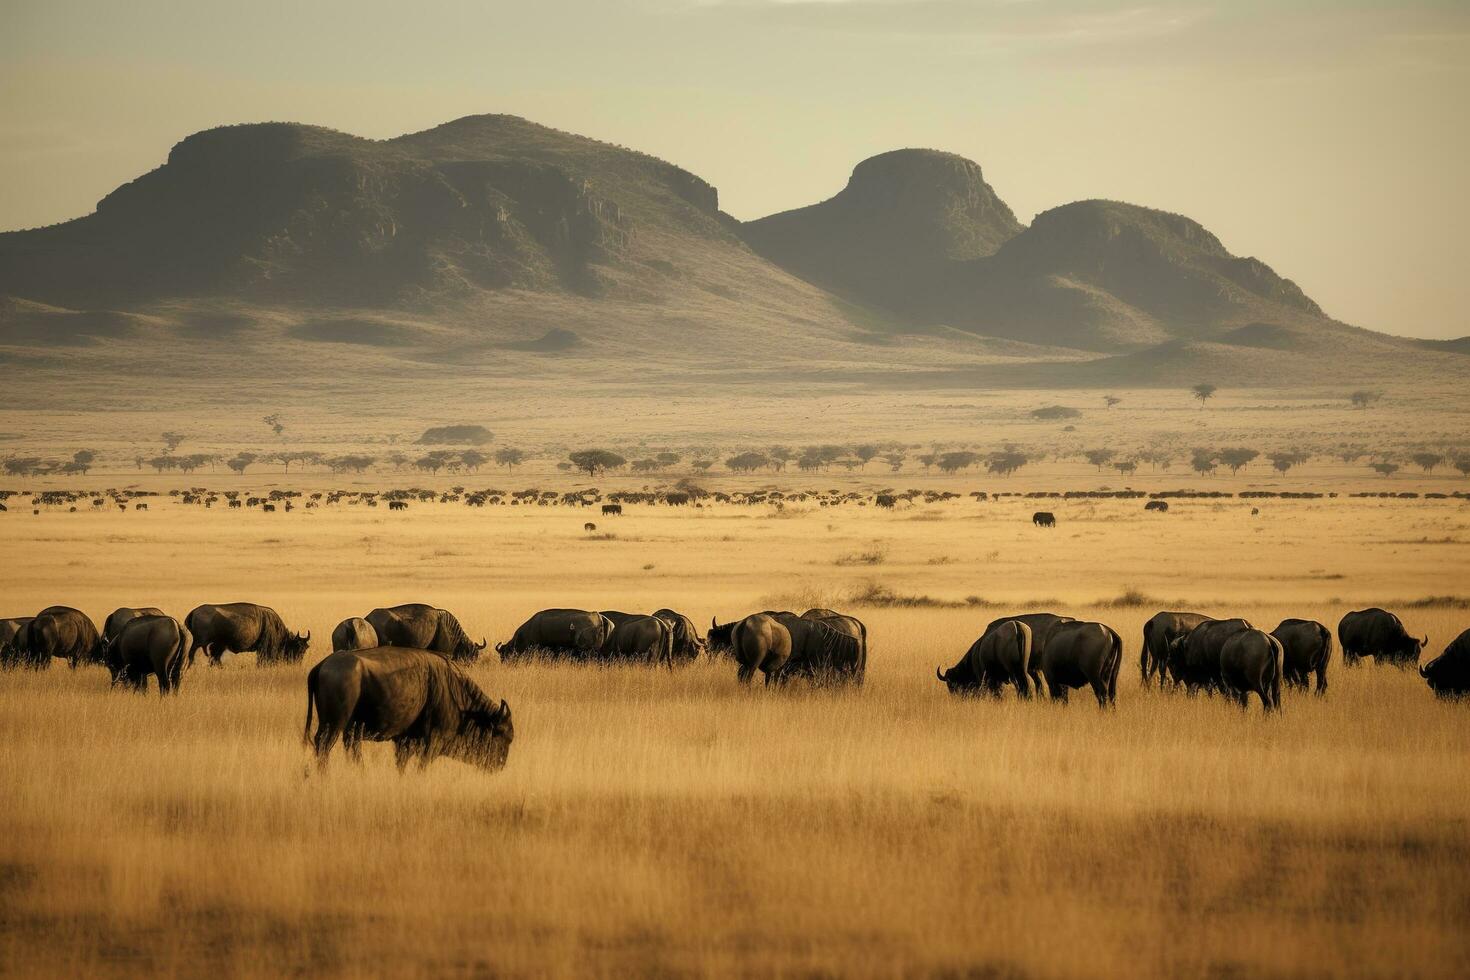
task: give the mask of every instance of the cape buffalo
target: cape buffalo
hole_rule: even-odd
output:
[[[583,659],[594,659],[603,650],[615,624],[599,613],[575,609],[547,609],[535,614],[517,629],[510,641],[496,645],[496,651],[504,662],[539,653]]]
[[[1220,689],[1220,653],[1228,639],[1237,633],[1255,628],[1247,620],[1237,618],[1225,620],[1206,620],[1170,642],[1165,667],[1175,688],[1183,683],[1188,693],[1193,694],[1202,689],[1211,694]]]
[[[1032,682],[1038,691],[1043,689],[1043,681],[1041,663],[1041,654],[1052,634],[1063,624],[1076,621],[1070,617],[1047,613],[1032,613],[999,618],[988,624],[983,633],[988,633],[1007,622],[1021,622],[1028,626],[1032,635],[1031,654],[1028,669]]]
[[[344,620],[335,627],[332,634],[333,652],[352,651],[369,649],[380,646],[376,631],[367,620],[359,617],[351,617]]]
[[[0,620],[0,667],[6,668],[19,665],[27,661],[17,641],[18,635],[35,617],[15,617]]]
[[[161,616],[166,615],[162,610],[154,607],[122,607],[113,611],[105,620],[101,634],[101,639],[104,646],[119,633],[121,629],[127,622],[145,615],[152,616]]]
[[[731,646],[738,664],[737,679],[747,685],[758,668],[764,673],[767,687],[779,674],[792,654],[792,638],[787,628],[773,616],[763,613],[756,613],[734,623],[731,628]]]
[[[712,617],[711,626],[707,632],[705,638],[706,649],[710,656],[723,655],[733,655],[732,635],[734,628],[741,620],[732,620],[723,625],[719,624],[716,618]]]
[[[1066,703],[1069,689],[1090,685],[1100,706],[1106,707],[1116,702],[1116,685],[1122,657],[1122,640],[1111,627],[1095,622],[1070,621],[1060,624],[1051,634],[1041,652],[1042,670],[1051,699]]]
[[[1433,692],[1440,697],[1448,698],[1461,697],[1470,693],[1470,628],[1458,636],[1440,655],[1421,667],[1420,672]]]
[[[178,690],[189,638],[185,628],[170,616],[146,614],[128,620],[109,638],[104,649],[104,657],[115,684],[125,682],[139,692],[146,691],[148,674],[153,674],[157,679],[161,696]]]
[[[1035,512],[1032,517],[1033,524],[1038,527],[1056,527],[1056,519],[1053,513],[1049,512]]]
[[[1402,668],[1417,663],[1422,647],[1428,644],[1428,636],[1417,639],[1408,634],[1399,618],[1394,614],[1377,607],[1346,613],[1337,628],[1345,665],[1355,666],[1362,657],[1373,656],[1376,662],[1390,663]]]
[[[692,621],[686,616],[668,608],[661,608],[652,614],[668,623],[673,631],[673,653],[675,658],[688,661],[698,658],[705,649],[705,645]]]
[[[1166,683],[1165,665],[1170,644],[1178,637],[1186,634],[1196,626],[1213,618],[1201,614],[1184,612],[1159,612],[1144,624],[1142,649],[1140,659],[1141,678],[1145,686],[1149,684],[1152,677],[1157,674],[1160,686]]]
[[[258,665],[280,662],[300,662],[309,646],[310,634],[294,634],[288,630],[280,616],[270,607],[247,602],[199,605],[189,613],[184,624],[192,637],[187,656],[187,665],[192,667],[198,649],[204,650],[212,666],[219,666],[225,652],[241,653],[256,652]]]
[[[804,612],[799,619],[817,622],[852,640],[852,645],[824,635],[814,638],[810,644],[815,656],[809,656],[804,652],[798,657],[797,636],[800,628],[793,632],[793,668],[811,675],[819,681],[849,681],[861,686],[865,677],[867,653],[867,632],[865,624],[856,618],[824,608],[813,608]]]
[[[513,737],[512,713],[503,699],[497,706],[443,654],[400,647],[379,647],[368,650],[333,652],[312,668],[307,677],[308,702],[303,738],[310,742],[322,767],[339,736],[351,758],[360,759],[361,740],[392,741],[400,770],[415,756],[423,766],[443,755],[494,771],[504,767]],[[311,733],[313,706],[319,719],[314,738]]]
[[[999,697],[1004,683],[1013,683],[1020,698],[1029,699],[1031,695],[1028,673],[1032,652],[1032,637],[1030,628],[1023,622],[1013,620],[1002,623],[976,640],[956,665],[945,672],[936,666],[937,678],[946,684],[951,694],[967,694],[982,690],[994,697]]]
[[[1324,694],[1327,688],[1326,671],[1333,647],[1332,633],[1326,626],[1316,621],[1300,619],[1285,619],[1271,633],[1283,646],[1282,678],[1287,685],[1306,688],[1309,674],[1316,673],[1316,695]]]
[[[484,640],[477,645],[467,636],[457,619],[448,611],[420,603],[410,603],[388,608],[375,608],[365,618],[373,629],[380,645],[406,647],[442,653],[454,660],[475,661],[488,643]]]
[[[82,663],[102,663],[102,648],[100,636],[94,624],[86,615],[71,607],[53,606],[42,610],[18,633],[14,642],[20,655],[32,666],[43,668],[49,665],[52,658],[66,659],[73,669]]]
[[[604,657],[614,660],[633,660],[665,665],[672,669],[673,649],[673,630],[667,622],[654,616],[630,614],[601,614],[614,623],[614,627],[601,652]]]
[[[1265,711],[1269,712],[1280,708],[1280,690],[1282,673],[1283,649],[1281,642],[1271,634],[1253,628],[1236,632],[1225,641],[1220,654],[1220,675],[1222,692],[1238,700],[1242,708],[1248,707],[1249,694],[1254,693],[1260,697]]]

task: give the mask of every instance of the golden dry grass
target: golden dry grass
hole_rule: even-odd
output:
[[[978,595],[996,607],[854,609],[871,628],[869,683],[847,694],[740,689],[729,666],[708,662],[675,672],[479,664],[475,680],[514,707],[517,737],[507,770],[493,777],[449,761],[399,777],[384,746],[318,776],[300,742],[306,666],[257,671],[249,656],[189,672],[177,700],[110,692],[99,670],[0,675],[0,971],[49,975],[730,974],[1056,976],[1463,975],[1470,970],[1466,706],[1436,702],[1413,673],[1333,665],[1327,698],[1290,693],[1280,717],[1137,687],[1138,628],[1156,606],[1097,606],[1129,589],[1272,625],[1287,614],[1335,622],[1345,609],[1368,602],[1470,592],[1470,514],[1462,503],[1337,500],[1248,504],[1181,502],[1167,516],[1143,515],[1140,502],[1048,503],[1062,521],[1055,533],[1029,527],[1029,501],[908,508],[631,510],[606,540],[587,540],[581,511],[415,506],[406,516],[349,508],[268,516],[157,505],[149,514],[5,514],[4,616],[66,601],[100,618],[116,605],[154,601],[180,616],[199,601],[259,600],[315,634],[314,662],[336,620],[386,602],[425,600],[456,610],[472,635],[503,639],[535,607],[681,608],[702,624],[775,602],[837,602],[872,585],[953,603]],[[1119,628],[1129,646],[1117,709],[949,699],[931,672],[954,661],[990,617],[1044,600]],[[1406,623],[1441,646],[1470,621],[1464,608],[1406,609]],[[879,550],[879,563],[840,561]]]

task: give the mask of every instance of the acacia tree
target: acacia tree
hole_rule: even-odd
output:
[[[1219,461],[1223,463],[1230,468],[1232,475],[1237,474],[1241,469],[1259,456],[1257,451],[1246,448],[1227,448],[1218,454]]]
[[[871,461],[879,453],[879,447],[871,444],[866,444],[855,446],[852,451],[854,456],[860,461],[860,465],[865,469],[867,463]]]
[[[1217,463],[1217,455],[1211,451],[1206,449],[1195,449],[1192,455],[1191,462],[1192,470],[1201,475],[1210,475],[1214,473]]]
[[[600,472],[625,466],[628,462],[621,456],[608,450],[598,449],[586,449],[571,452],[568,457],[569,461],[578,469],[587,472],[590,477],[594,477]]]
[[[236,474],[243,475],[246,469],[256,461],[257,457],[253,453],[245,452],[240,452],[226,462],[227,467]]]
[[[476,472],[481,467],[490,461],[490,457],[478,450],[470,449],[460,453],[460,462],[467,469],[472,472]]]
[[[1011,475],[1029,462],[1029,457],[1025,454],[1012,449],[1008,449],[990,455],[987,461],[987,472],[1005,476]]]
[[[188,438],[185,434],[174,431],[167,431],[162,433],[160,437],[165,445],[165,455],[172,454]]]
[[[1122,475],[1128,476],[1135,474],[1137,467],[1137,462],[1133,460],[1127,460],[1114,463],[1114,468]]]
[[[86,474],[90,469],[97,457],[97,452],[85,449],[74,452],[71,464],[71,472]]]
[[[1444,463],[1444,458],[1442,455],[1430,452],[1420,452],[1414,454],[1411,458],[1413,463],[1418,466],[1426,473],[1430,473],[1434,469]]]
[[[1399,465],[1395,463],[1386,462],[1377,462],[1370,464],[1370,468],[1382,475],[1386,477],[1391,476],[1400,469]]]
[[[904,452],[900,451],[891,451],[882,457],[883,462],[890,466],[892,472],[899,472],[902,468],[905,458]]]
[[[670,451],[664,451],[656,454],[653,458],[660,467],[667,469],[676,465],[681,460],[681,454]]]
[[[1193,386],[1191,389],[1193,396],[1200,401],[1202,410],[1206,403],[1218,390],[1216,385],[1209,383],[1200,383]]]
[[[524,461],[525,453],[517,448],[505,447],[495,451],[494,460],[497,465],[503,466],[509,471]]]
[[[1299,452],[1276,452],[1268,456],[1274,470],[1284,475],[1293,467],[1306,461],[1307,454]]]
[[[945,473],[953,473],[970,467],[976,464],[979,460],[978,454],[968,451],[952,451],[941,454],[936,461],[938,468]]]
[[[1099,470],[1113,459],[1115,451],[1107,449],[1085,450],[1084,455],[1085,459]]]
[[[1464,476],[1470,476],[1470,456],[1463,456],[1456,458],[1453,464],[1455,468]]]
[[[776,471],[783,471],[786,465],[796,457],[796,453],[789,447],[782,445],[770,446],[766,453],[771,462],[772,469]]]
[[[735,472],[750,472],[768,465],[770,461],[766,454],[758,451],[748,451],[726,459],[725,464],[728,469]]]

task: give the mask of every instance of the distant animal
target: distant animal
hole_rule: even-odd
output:
[[[1260,514],[1259,508],[1253,507],[1251,510],[1251,516],[1256,516]]]
[[[1327,688],[1326,673],[1333,647],[1332,633],[1325,625],[1315,621],[1302,619],[1285,619],[1270,633],[1281,643],[1283,650],[1282,680],[1289,686],[1305,688],[1310,674],[1316,674],[1316,695],[1324,694]]]
[[[673,631],[673,655],[675,659],[687,661],[695,659],[705,652],[705,643],[693,623],[687,616],[668,608],[660,608],[652,614],[668,623]]]
[[[605,516],[618,516],[622,515],[622,508],[621,504],[604,504],[601,508],[601,513]]]
[[[1236,618],[1223,620],[1206,620],[1170,641],[1165,667],[1174,686],[1183,685],[1190,695],[1202,690],[1210,694],[1221,689],[1220,654],[1225,644],[1234,634],[1255,628],[1248,620]]]
[[[161,616],[165,615],[163,611],[155,607],[122,607],[113,611],[105,620],[101,633],[101,640],[105,647],[111,639],[117,636],[123,626],[128,622],[142,616]]]
[[[273,513],[277,510],[274,504],[266,503],[262,505],[262,512]]]
[[[600,653],[608,660],[643,661],[652,664],[662,664],[672,668],[673,656],[673,630],[669,623],[657,617],[647,615],[601,614],[614,623],[614,628]]]
[[[1008,622],[1022,622],[1029,628],[1032,634],[1031,651],[1028,668],[1032,683],[1038,691],[1045,690],[1041,664],[1041,655],[1049,639],[1062,624],[1075,621],[1070,617],[1047,613],[1031,613],[999,618],[989,623],[982,634],[982,637]]]
[[[454,615],[446,610],[421,603],[410,603],[387,608],[375,608],[365,618],[375,632],[378,642],[384,646],[396,646],[428,650],[444,654],[454,660],[475,661],[488,643],[485,639],[476,645],[467,635]]]
[[[775,679],[790,658],[792,650],[792,638],[787,628],[774,617],[765,613],[755,613],[733,624],[730,633],[730,642],[738,665],[737,678],[741,684],[748,684],[757,669],[762,672],[767,686]]]
[[[404,511],[408,509],[408,504],[406,501],[394,500],[388,502],[388,507],[390,511]]]
[[[596,532],[597,528],[597,524],[590,522],[586,522],[583,527],[585,532]]]
[[[1417,663],[1422,647],[1428,645],[1428,635],[1417,639],[1409,635],[1399,618],[1395,614],[1374,606],[1368,609],[1350,612],[1343,616],[1338,627],[1338,635],[1345,665],[1355,666],[1362,657],[1373,656],[1376,663],[1388,663],[1403,668]]]
[[[148,504],[144,503],[136,503],[134,509],[137,511],[146,511],[149,509]]]
[[[1156,674],[1161,688],[1167,682],[1165,666],[1170,644],[1178,637],[1187,633],[1202,622],[1210,621],[1211,617],[1196,613],[1182,612],[1159,612],[1144,624],[1140,662],[1141,680],[1147,686]]]
[[[350,617],[339,623],[334,629],[332,635],[333,652],[351,651],[371,649],[380,645],[375,629],[367,620],[359,617]]]
[[[510,640],[496,645],[496,650],[503,661],[509,662],[525,656],[544,654],[556,657],[564,656],[579,659],[593,659],[599,656],[614,628],[614,624],[598,612],[574,609],[548,609],[537,612],[518,628]]]
[[[330,752],[340,737],[349,756],[359,760],[362,740],[393,741],[400,772],[415,757],[422,766],[443,755],[495,772],[505,766],[514,734],[510,709],[503,699],[497,705],[457,667],[440,653],[397,647],[380,647],[367,650],[333,652],[313,667],[307,677],[308,704],[303,739],[312,744],[319,765],[324,767]],[[319,720],[314,737],[311,732],[313,707]]]
[[[178,691],[189,639],[186,629],[172,617],[160,614],[144,614],[125,621],[104,645],[104,659],[115,684],[124,683],[138,691],[146,691],[148,674],[156,676],[161,696]]]
[[[1167,512],[1169,508],[1168,502],[1163,500],[1150,500],[1144,506],[1145,511]]]
[[[1222,691],[1239,702],[1242,708],[1248,707],[1249,694],[1254,693],[1260,697],[1264,711],[1279,710],[1283,655],[1282,643],[1274,636],[1257,629],[1247,629],[1235,633],[1224,643],[1220,655],[1220,675]]]
[[[1121,638],[1111,627],[1095,622],[1072,621],[1059,624],[1050,636],[1041,652],[1041,670],[1051,699],[1065,703],[1070,689],[1090,686],[1100,707],[1108,707],[1116,702],[1117,679],[1121,663],[1123,646]]]
[[[228,501],[228,507],[231,509],[238,509],[244,507],[243,502],[237,499],[232,499]]]
[[[199,605],[187,615],[184,625],[191,636],[186,665],[192,667],[197,650],[204,649],[211,666],[220,666],[224,652],[242,653],[253,652],[257,653],[257,664],[262,666],[280,662],[292,663],[300,661],[308,648],[311,634],[294,634],[287,628],[279,614],[273,608],[249,602]]]
[[[896,496],[887,494],[880,494],[875,496],[874,501],[875,505],[879,507],[890,509],[894,508],[896,504]]]
[[[1056,519],[1053,513],[1049,512],[1035,512],[1032,517],[1033,524],[1038,527],[1056,527]]]
[[[1438,656],[1420,668],[1420,674],[1434,693],[1441,698],[1457,698],[1470,694],[1470,628],[1463,632]]]
[[[1012,684],[1021,698],[1028,699],[1032,696],[1028,673],[1032,651],[1031,629],[1024,623],[1010,620],[978,637],[954,667],[946,671],[936,666],[936,675],[952,694],[986,693],[993,697],[999,697],[1004,684]]]
[[[18,633],[14,642],[18,650],[30,666],[41,668],[48,667],[52,659],[65,659],[73,669],[82,664],[103,664],[101,638],[93,622],[83,613],[71,607],[51,606],[41,611]]]
[[[679,491],[674,492],[668,492],[664,497],[666,504],[673,506],[682,506],[687,505],[690,501],[690,493]]]

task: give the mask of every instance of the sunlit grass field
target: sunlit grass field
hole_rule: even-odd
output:
[[[1033,529],[1028,500],[868,508],[633,508],[620,520],[568,509],[414,505],[406,515],[346,506],[270,516],[157,503],[147,514],[4,514],[3,616],[27,614],[48,603],[79,605],[99,621],[116,605],[156,603],[180,617],[201,601],[259,600],[314,637],[302,666],[258,670],[249,655],[189,671],[177,699],[112,692],[99,669],[0,674],[0,972],[73,976],[135,975],[750,974],[1040,976],[1464,975],[1469,972],[1470,720],[1466,705],[1436,701],[1413,672],[1332,664],[1326,698],[1290,691],[1280,716],[1138,686],[1140,624],[1165,606],[1243,615],[1267,629],[1291,614],[1335,624],[1346,609],[1390,602],[1437,653],[1470,619],[1452,598],[1470,593],[1470,510],[1462,501],[1298,501],[1176,501],[1167,515],[1143,514],[1142,501],[1046,502],[1061,526]],[[491,776],[448,760],[399,776],[388,746],[368,745],[361,767],[339,757],[319,775],[301,743],[306,674],[340,618],[404,600],[451,608],[474,637],[498,641],[538,607],[680,608],[702,626],[769,606],[838,605],[869,625],[868,684],[852,692],[740,688],[731,665],[711,660],[674,671],[498,664],[492,654],[470,671],[486,692],[511,703],[517,735],[506,770]],[[1128,643],[1117,707],[951,699],[936,679],[996,615],[1042,607],[1111,623]],[[863,593],[912,605],[854,606]]]

